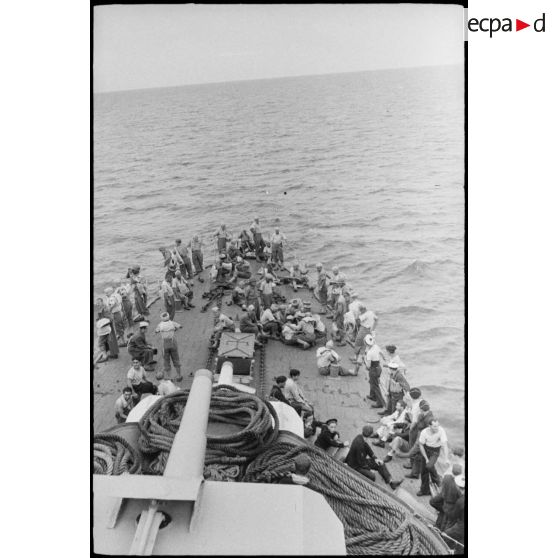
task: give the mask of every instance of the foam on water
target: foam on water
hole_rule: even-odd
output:
[[[157,248],[181,236],[186,241],[196,232],[207,235],[224,221],[233,232],[249,226],[255,215],[268,230],[278,221],[289,240],[286,257],[306,258],[307,263],[339,264],[352,285],[379,315],[378,338],[382,344],[395,343],[408,366],[411,385],[426,386],[435,412],[439,415],[454,441],[463,442],[464,318],[463,67],[448,66],[156,89],[95,95],[94,103],[95,241],[95,285],[98,290],[123,276],[129,265],[140,263],[153,284],[162,276],[162,260]],[[206,247],[206,262],[213,256],[213,244]]]

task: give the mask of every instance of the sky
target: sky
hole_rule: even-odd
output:
[[[167,5],[95,6],[94,14],[94,91],[98,92],[292,76],[349,72],[393,68],[463,63],[463,7],[454,5],[387,4],[383,5],[341,4],[291,5]]]

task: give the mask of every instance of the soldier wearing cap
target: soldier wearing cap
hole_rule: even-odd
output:
[[[146,342],[146,334],[149,323],[143,320],[139,325],[139,331],[130,338],[128,342],[128,352],[133,359],[137,359],[140,363],[144,365],[147,371],[153,371],[156,362],[153,358],[156,350]]]
[[[180,358],[179,357],[178,346],[175,337],[175,332],[182,327],[179,323],[172,321],[168,313],[166,312],[161,314],[161,321],[155,329],[155,333],[160,333],[163,343],[163,369],[165,375],[170,375],[171,367],[171,359],[177,375],[176,379],[178,382],[182,381]]]
[[[375,334],[367,334],[364,339],[364,343],[366,347],[364,358],[364,365],[368,371],[370,388],[370,393],[366,397],[373,402],[372,407],[375,408],[381,408],[385,406],[385,402],[380,387],[379,382],[382,371],[380,363],[380,347],[376,344]]]
[[[329,340],[324,347],[318,348],[316,352],[318,373],[323,376],[327,376],[331,374],[332,365],[337,368],[339,376],[346,376],[355,375],[355,374],[346,369],[339,364],[341,359],[339,355],[333,350],[334,344],[332,340]]]
[[[337,431],[338,422],[336,418],[326,420],[325,425],[322,425],[320,433],[316,439],[314,445],[318,447],[339,461],[343,461],[348,453],[349,442],[347,441],[341,442],[339,433]]]
[[[404,398],[405,393],[410,391],[410,387],[403,372],[399,367],[399,362],[392,360],[387,364],[388,376],[388,403],[385,411],[378,413],[381,415],[390,415],[395,411],[396,403]]]
[[[364,338],[368,335],[374,332],[378,320],[376,315],[372,310],[368,310],[366,306],[360,303],[359,310],[358,321],[359,323],[358,332],[354,343],[355,355],[352,361],[357,363],[359,354],[363,347],[364,343]],[[381,372],[381,366],[380,368],[380,374]]]
[[[193,279],[193,272],[192,263],[188,253],[188,249],[187,246],[183,245],[181,239],[175,239],[175,250],[182,260],[179,264],[180,268],[182,274],[189,279]]]

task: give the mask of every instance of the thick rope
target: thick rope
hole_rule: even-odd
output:
[[[395,498],[348,467],[340,463],[318,449],[307,445],[298,445],[282,441],[275,444],[255,458],[247,467],[246,472],[242,480],[246,482],[274,482],[294,470],[294,458],[301,453],[307,454],[313,463],[308,475],[310,481],[307,487],[323,495],[344,526],[347,554],[368,555],[450,554],[447,546],[423,524],[412,517],[411,512],[399,503]]]
[[[231,386],[218,386],[213,389],[210,405],[209,421],[239,425],[240,431],[222,436],[208,436],[205,460],[206,465],[219,464],[240,464],[245,463],[271,445],[278,437],[278,418],[273,406],[253,395],[244,393]],[[163,474],[167,458],[180,423],[189,394],[187,390],[173,393],[158,400],[144,415],[139,423],[140,432],[139,445],[141,452],[148,455],[143,470],[149,474]]]
[[[93,443],[93,465],[95,474],[114,475],[120,475],[126,472],[132,474],[140,473],[142,459],[140,454],[123,438],[114,434],[102,433],[94,436]]]
[[[236,465],[212,464],[208,465],[204,465],[204,477],[206,480],[232,482],[237,481],[241,471],[240,467]]]

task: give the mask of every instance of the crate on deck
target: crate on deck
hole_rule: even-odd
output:
[[[227,332],[223,332],[220,340],[217,357],[216,373],[220,373],[222,364],[226,361],[230,361],[233,365],[233,370],[235,375],[250,375],[253,368],[255,335],[250,333]]]

